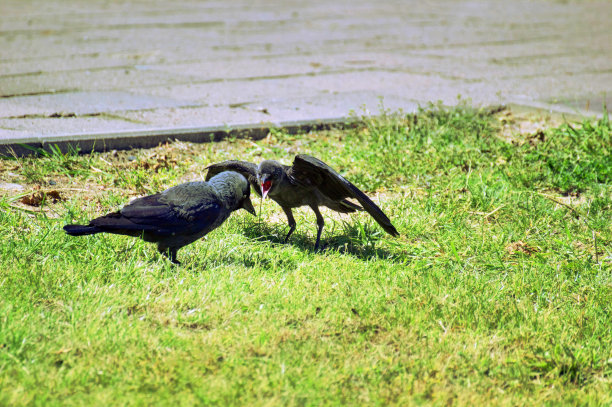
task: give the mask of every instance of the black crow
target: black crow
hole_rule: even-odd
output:
[[[205,182],[188,182],[170,188],[160,193],[135,199],[119,211],[91,220],[88,225],[65,225],[64,229],[67,234],[74,236],[95,234],[103,232],[138,237],[148,242],[157,243],[158,251],[169,258],[172,263],[180,264],[176,258],[178,249],[195,241],[221,225],[234,211],[242,208],[255,215],[255,211],[251,202],[249,184],[243,176],[235,172],[228,171],[219,173]]]
[[[393,236],[399,236],[398,232],[389,219],[376,204],[369,199],[364,193],[322,161],[308,155],[301,154],[296,156],[291,167],[272,160],[262,161],[259,166],[248,162],[232,160],[219,163],[208,166],[207,180],[223,171],[235,171],[241,173],[251,184],[259,195],[264,199],[268,196],[279,204],[287,216],[289,227],[289,231],[285,239],[287,241],[295,229],[296,223],[292,213],[292,208],[308,205],[316,214],[318,229],[315,250],[319,248],[321,232],[324,226],[324,220],[318,207],[323,206],[342,213],[350,213],[359,210],[365,210],[378,222],[385,231]],[[346,199],[351,198],[357,200],[360,206]]]

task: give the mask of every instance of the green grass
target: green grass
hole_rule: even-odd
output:
[[[432,105],[413,116],[388,113],[350,130],[293,135],[277,130],[259,142],[236,140],[200,145],[177,143],[150,150],[84,155],[54,151],[43,157],[0,160],[0,180],[61,192],[64,201],[53,204],[48,199],[41,210],[20,204],[18,192],[0,198],[0,405],[382,405],[610,405],[612,377],[612,127],[608,119],[569,124],[509,140],[500,136],[497,117],[464,106],[448,110]],[[80,222],[118,208],[136,195],[154,192],[201,175],[206,164],[234,157],[255,162],[271,157],[289,163],[298,151],[320,157],[375,198],[403,236],[391,239],[367,215],[341,216],[325,211],[324,252],[314,254],[315,219],[309,209],[297,212],[298,227],[288,245],[281,244],[287,229],[285,217],[276,203],[265,201],[261,219],[237,212],[219,229],[179,252],[181,267],[173,267],[148,244],[133,238],[105,235],[77,238],[66,236],[61,229],[66,222]]]

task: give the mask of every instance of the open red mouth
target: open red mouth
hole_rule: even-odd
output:
[[[262,190],[262,198],[265,199],[271,187],[272,183],[270,180],[267,180],[261,184]]]

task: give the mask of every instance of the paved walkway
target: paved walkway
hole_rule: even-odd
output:
[[[214,1],[178,0],[97,1],[83,0],[1,0],[0,5],[0,145],[21,142],[100,139],[111,147],[118,143],[146,144],[147,135],[153,140],[181,134],[196,138],[208,137],[207,130],[321,120],[347,117],[351,111],[377,113],[381,102],[387,108],[411,111],[434,100],[455,105],[458,94],[478,105],[515,104],[589,115],[601,113],[604,96],[612,106],[612,1],[498,0],[433,0],[429,1],[371,0],[218,0]]]

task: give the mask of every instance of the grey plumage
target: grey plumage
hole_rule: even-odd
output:
[[[208,166],[207,179],[222,171],[236,171],[243,175],[251,184],[257,193],[264,198],[268,196],[279,204],[286,214],[290,229],[284,241],[287,241],[295,229],[296,223],[292,213],[292,208],[308,205],[316,213],[318,229],[315,250],[319,247],[321,233],[324,226],[324,221],[318,207],[323,206],[342,213],[348,213],[365,210],[381,225],[385,231],[393,236],[399,236],[398,232],[384,212],[359,189],[322,161],[308,155],[301,154],[296,156],[292,166],[285,165],[273,160],[266,160],[257,165],[248,162],[232,160],[219,163]],[[355,199],[360,205],[347,200],[347,198]]]
[[[246,179],[238,173],[227,171],[218,174],[204,182],[188,182],[168,189],[160,193],[135,199],[119,211],[91,220],[88,225],[65,225],[64,229],[67,234],[75,236],[94,234],[103,232],[138,237],[148,242],[157,243],[159,252],[169,257],[172,262],[179,264],[176,258],[178,249],[195,241],[221,225],[234,211],[242,208],[256,215],[250,199],[250,187]]]

